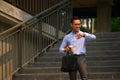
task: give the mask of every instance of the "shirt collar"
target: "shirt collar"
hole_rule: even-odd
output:
[[[78,32],[73,32],[73,31],[70,33],[75,34],[76,34],[82,31],[79,30]]]

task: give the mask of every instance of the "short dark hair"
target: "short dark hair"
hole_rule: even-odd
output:
[[[81,19],[77,16],[76,16],[72,17],[72,18],[70,22],[73,23],[74,20],[79,20]]]

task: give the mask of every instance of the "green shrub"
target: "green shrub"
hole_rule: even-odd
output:
[[[111,32],[120,32],[120,17],[116,17],[118,18],[112,18],[111,23]]]

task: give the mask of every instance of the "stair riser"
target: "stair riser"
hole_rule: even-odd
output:
[[[119,46],[120,44],[119,40],[118,42],[92,42],[94,43],[90,42],[92,43],[87,43],[87,47],[92,46],[97,46],[95,47],[100,46],[105,46],[103,47],[108,46]]]
[[[95,38],[120,38],[120,35],[116,34],[117,35],[96,35],[97,37]]]
[[[61,74],[63,73],[59,74],[47,75],[18,75],[14,77],[14,80],[69,80],[69,77],[67,73],[65,74]],[[120,76],[119,78],[120,75],[112,74],[88,74],[89,79],[94,79],[92,80],[96,79],[95,80],[99,79],[104,80],[113,80],[111,79],[115,80],[119,80]],[[78,79],[80,79],[79,74],[77,76]]]
[[[96,50],[120,50],[120,46],[119,48],[120,43],[116,43],[115,45],[114,43],[108,44],[110,43],[106,44],[102,43],[104,44],[87,44],[87,50],[93,50],[91,51]],[[59,52],[59,48],[52,48],[54,49],[50,49],[49,52]]]
[[[91,46],[87,47],[88,52],[90,50],[120,50],[120,47],[119,46],[115,46],[113,45],[111,46],[101,46],[95,47],[97,46]]]
[[[113,42],[120,41],[120,38],[104,38],[100,39],[102,38],[98,38],[94,41],[99,42]]]
[[[98,38],[119,38],[120,36],[120,35],[117,34],[120,34],[120,33],[101,33],[97,34],[99,33],[95,34],[97,37]]]
[[[103,61],[104,62],[100,61],[94,61],[96,62],[92,61],[93,62],[87,61],[87,65],[90,66],[114,66],[112,65],[116,66],[120,66],[120,61],[113,61],[109,62]],[[60,61],[59,63],[54,63],[46,62],[48,63],[44,62],[46,63],[41,63],[37,62],[39,63],[36,62],[35,64],[33,63],[28,66],[35,67],[42,67],[46,66],[53,67],[60,67],[61,65]]]
[[[100,56],[104,55],[105,56],[110,56],[108,55],[113,56],[120,56],[120,51],[114,51],[108,52],[103,50],[102,49],[100,53],[100,51],[98,52],[99,51],[92,52],[88,51],[87,54],[87,56],[93,56],[94,58],[94,55]]]
[[[87,51],[91,51],[96,50],[94,51],[99,50],[97,51],[104,50],[102,51],[109,50],[120,50],[120,49],[119,45],[114,45],[110,46],[97,46],[99,47],[95,46],[89,46],[87,47]],[[50,50],[51,54],[53,52],[57,52],[55,53],[59,52],[59,49],[53,49],[55,50]]]
[[[110,56],[116,55],[120,56],[120,51],[117,51],[113,50],[115,51],[108,50],[104,50],[98,51],[100,52],[93,50],[95,51],[87,51],[87,56],[94,56],[95,55],[100,56],[98,55],[103,56],[101,55],[107,56],[112,55]],[[47,56],[52,57],[61,57],[65,55],[67,53],[54,52],[48,52],[44,54],[43,57],[49,57]]]
[[[120,57],[118,56],[113,57],[115,56],[109,56],[103,57],[105,56],[99,57],[101,56],[96,57],[90,56],[92,57],[87,57],[85,58],[89,61],[101,61],[108,60],[106,61],[111,60],[120,60]],[[37,61],[40,62],[61,62],[62,58],[56,58],[52,57],[54,58],[38,58]]]
[[[21,70],[20,74],[21,73],[25,73],[23,74],[27,73],[25,74],[30,73],[28,74],[32,73],[30,74],[37,73],[60,73],[61,71],[60,72],[60,67],[56,68],[46,68],[48,69],[41,68],[43,69],[36,68],[35,70],[35,66],[32,70],[32,68],[30,69],[25,69]],[[118,67],[89,67],[87,68],[89,73],[91,73],[95,72],[93,73],[98,72],[96,73],[100,72],[98,73],[105,72],[120,72],[120,68]]]
[[[87,57],[86,59],[89,61],[103,61],[106,60],[104,61],[116,60],[120,60],[120,57],[118,56],[114,57],[110,56],[112,57]]]
[[[92,42],[87,42],[87,46],[89,46],[90,44],[90,46],[94,45],[99,46],[101,44],[101,45],[104,44],[105,45],[106,44],[107,46],[107,43],[111,43],[111,42],[116,44],[117,43],[120,44],[119,41],[120,41],[120,37],[119,39],[113,39],[115,38],[111,39],[107,38],[109,39],[98,39]],[[58,47],[62,44],[60,43],[55,46],[57,48],[60,48]],[[101,42],[102,42],[104,43],[100,43]],[[94,42],[95,44],[93,44]],[[97,43],[95,43],[95,42],[96,42]],[[112,45],[113,45],[113,44],[112,43]]]

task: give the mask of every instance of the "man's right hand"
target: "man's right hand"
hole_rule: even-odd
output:
[[[64,50],[64,52],[69,52],[70,51],[74,52],[74,48],[71,46],[67,46]]]
[[[65,51],[66,53],[70,51],[71,50],[69,46],[68,46],[64,49],[64,53]]]

